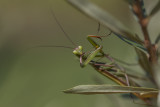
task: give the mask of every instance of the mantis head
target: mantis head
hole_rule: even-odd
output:
[[[82,50],[82,46],[79,46],[73,50],[73,54],[78,55],[82,55],[83,54]]]

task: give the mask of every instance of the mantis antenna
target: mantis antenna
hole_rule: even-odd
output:
[[[75,46],[77,46],[71,39],[67,33],[65,31],[59,22],[55,14],[54,13],[52,8],[50,6],[50,8],[52,15],[54,18],[56,22],[60,28],[63,32],[66,38]]]

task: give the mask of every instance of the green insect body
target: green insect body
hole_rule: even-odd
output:
[[[82,57],[82,61],[83,60],[85,59],[84,63],[79,64],[82,66],[80,67],[84,67],[95,57],[96,57],[97,54],[101,51],[102,47],[102,46],[99,47],[95,50],[90,53],[86,58],[85,54],[84,56],[82,50],[82,46],[78,46],[73,52],[73,54],[75,54],[77,56]]]

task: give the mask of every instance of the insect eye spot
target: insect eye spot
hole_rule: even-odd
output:
[[[79,46],[79,49],[82,50],[82,46]]]
[[[73,54],[77,54],[79,53],[75,50],[74,49]]]

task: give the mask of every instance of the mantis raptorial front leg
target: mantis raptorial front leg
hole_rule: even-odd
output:
[[[102,47],[101,45],[100,47],[99,47],[95,50],[93,51],[87,56],[85,62],[84,60],[84,64],[82,61],[83,57],[83,55],[80,56],[80,63],[81,67],[85,67],[94,57],[96,57],[97,54],[101,51]],[[84,57],[85,57],[85,56],[84,55]]]
[[[82,52],[82,46],[79,46],[76,48],[75,49],[73,52],[75,55],[80,57],[80,63],[81,67],[84,67],[92,60],[97,56],[102,57],[104,57],[104,52],[102,50],[102,46],[101,46],[94,41],[91,37],[94,37],[99,38],[99,36],[87,36],[87,40],[93,45],[94,48],[95,46],[95,50],[91,52],[90,53],[88,56],[85,56],[85,53]],[[99,52],[101,55],[98,55]]]

